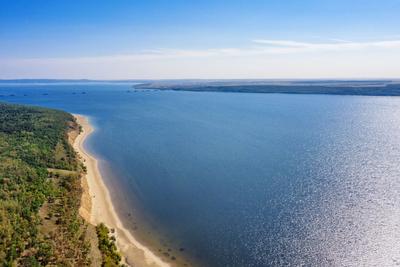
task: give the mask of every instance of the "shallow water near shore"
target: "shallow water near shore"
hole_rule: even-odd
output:
[[[124,220],[146,240],[152,240],[152,246],[162,254],[189,259],[188,265],[211,266],[274,266],[278,265],[345,266],[389,266],[400,264],[400,97],[359,97],[349,96],[209,93],[144,91],[134,90],[130,84],[110,84],[0,85],[0,101],[45,106],[88,115],[97,130],[87,142],[87,149],[102,159],[101,170]]]

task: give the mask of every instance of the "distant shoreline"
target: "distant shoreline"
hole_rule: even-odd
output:
[[[158,80],[136,79],[117,80],[59,79],[0,79],[0,86],[25,85],[37,86],[46,85],[66,85],[70,84],[83,85],[106,84],[124,84],[129,85],[134,89],[149,90],[172,91],[207,92],[253,93],[276,94],[287,94],[338,95],[361,96],[400,96],[400,78],[377,78],[375,79],[162,79]]]
[[[83,179],[82,184],[83,191],[82,200],[80,211],[81,216],[91,224],[96,225],[103,222],[110,228],[115,230],[116,243],[119,250],[123,256],[124,262],[129,265],[135,266],[164,267],[170,266],[170,264],[165,262],[151,251],[150,249],[139,242],[132,234],[129,230],[124,227],[114,207],[108,190],[99,171],[98,164],[98,160],[92,155],[85,150],[83,145],[88,136],[92,134],[94,130],[87,117],[81,115],[73,114],[77,122],[82,128],[82,133],[77,136],[73,144],[74,149],[77,151],[87,169],[87,173]]]
[[[273,82],[259,81],[231,81],[197,82],[199,81],[187,82],[156,82],[144,83],[133,86],[135,89],[169,91],[209,92],[249,93],[280,94],[288,94],[339,95],[362,96],[400,96],[400,83],[397,81],[378,81],[369,81],[277,81]]]

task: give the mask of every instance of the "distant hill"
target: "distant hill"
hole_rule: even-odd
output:
[[[297,94],[321,94],[344,95],[390,96],[400,96],[400,80],[228,80],[223,80],[205,81],[193,80],[191,81],[155,81],[136,85],[135,88],[142,89],[172,90],[179,91],[192,91],[199,92],[203,91],[216,92],[260,93],[274,93]]]

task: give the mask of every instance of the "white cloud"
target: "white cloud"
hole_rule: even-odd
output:
[[[395,48],[400,49],[400,40],[379,41],[365,42],[356,42],[334,39],[333,42],[318,43],[304,42],[293,41],[283,40],[266,40],[261,39],[257,40],[252,41],[258,44],[265,45],[265,49],[271,53],[279,51],[281,53],[285,52],[289,53],[298,52],[296,53],[307,52],[334,51],[346,51],[353,50],[370,49],[374,49]]]
[[[90,78],[94,79],[165,78],[344,78],[348,77],[353,78],[400,77],[400,69],[397,64],[400,60],[400,40],[390,40],[363,42],[357,42],[341,40],[330,40],[326,42],[303,42],[291,40],[278,40],[261,39],[253,41],[248,47],[235,48],[195,49],[168,49],[148,50],[130,54],[89,57],[75,57],[8,59],[0,59],[0,78]]]

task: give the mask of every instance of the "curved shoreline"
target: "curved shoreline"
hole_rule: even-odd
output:
[[[85,150],[83,145],[86,139],[94,130],[90,124],[87,117],[82,115],[74,114],[77,122],[82,128],[82,132],[76,138],[73,144],[74,149],[78,152],[87,169],[87,173],[82,180],[83,193],[82,198],[82,205],[79,211],[82,217],[90,223],[96,225],[102,222],[106,224],[109,228],[115,229],[116,244],[124,259],[126,264],[134,266],[155,267],[170,267],[169,263],[165,262],[151,251],[150,249],[139,242],[132,234],[129,230],[124,227],[113,205],[110,194],[103,180],[98,167],[98,160],[92,155]]]

